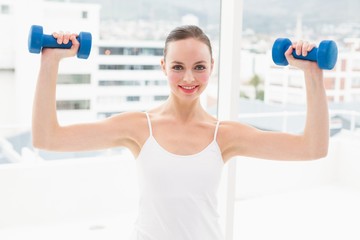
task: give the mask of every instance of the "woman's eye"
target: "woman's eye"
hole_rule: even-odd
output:
[[[197,70],[201,70],[199,71],[204,70],[207,68],[203,65],[199,65],[195,66],[196,71]]]
[[[181,70],[184,68],[180,65],[175,65],[171,68],[177,71]]]

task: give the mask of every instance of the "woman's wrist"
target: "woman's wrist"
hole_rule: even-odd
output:
[[[42,53],[41,56],[41,65],[45,65],[49,66],[50,65],[55,65],[53,64],[58,65],[60,63],[61,59],[61,57],[54,54]]]

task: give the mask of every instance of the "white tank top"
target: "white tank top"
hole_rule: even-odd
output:
[[[146,114],[148,121],[150,135],[144,144],[136,161],[140,191],[139,208],[138,216],[131,236],[131,240],[222,240],[224,239],[219,220],[217,194],[224,164],[219,146],[216,141],[219,122],[217,122],[213,140],[206,148],[196,154],[188,155],[180,155],[174,154],[161,147],[152,134],[151,122],[148,113]]]

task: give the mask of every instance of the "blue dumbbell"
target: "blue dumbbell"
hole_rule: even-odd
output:
[[[72,45],[71,41],[66,44],[58,44],[55,38],[51,35],[47,35],[43,34],[43,26],[33,25],[30,29],[28,40],[28,48],[30,53],[40,53],[42,48],[58,48],[69,49]],[[80,32],[77,38],[80,44],[77,55],[78,58],[87,59],[91,51],[92,37],[91,33],[87,32]]]
[[[330,40],[325,40],[320,43],[319,48],[314,48],[308,53],[306,57],[296,54],[295,49],[292,54],[295,58],[300,59],[308,60],[317,62],[319,68],[329,70],[333,69],[335,65],[337,60],[338,52],[337,46],[335,42]],[[285,57],[285,53],[286,51],[292,43],[289,39],[285,38],[278,38],[274,43],[272,50],[272,58],[275,64],[279,65],[284,66],[288,65],[288,62]]]

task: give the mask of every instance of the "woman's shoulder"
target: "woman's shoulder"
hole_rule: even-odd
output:
[[[226,129],[230,129],[235,127],[239,128],[237,127],[245,127],[249,126],[245,124],[237,121],[223,120],[219,120],[221,126]]]
[[[247,133],[251,128],[249,125],[239,122],[235,121],[224,120],[226,121],[220,121],[219,128],[219,134],[220,138],[227,139],[231,139],[237,137],[239,137],[239,135],[243,135]]]
[[[224,120],[219,120],[219,128],[222,128],[224,131],[229,130],[234,127],[234,126],[238,124],[238,123],[234,121]]]
[[[219,127],[217,138],[217,141],[221,150],[223,157],[226,161],[236,155],[243,155],[244,143],[248,142],[248,141],[254,133],[253,129],[251,126],[235,121],[221,121]]]
[[[113,115],[108,119],[115,121],[126,121],[130,123],[132,122],[135,123],[138,121],[146,120],[146,117],[145,112],[135,111],[130,111],[126,112],[118,113]]]
[[[145,130],[144,129],[147,125],[147,120],[145,112],[137,111],[131,111],[127,112],[124,112],[112,115],[112,116],[107,119],[107,121],[109,121],[112,126],[114,130],[118,128],[124,131],[128,131],[134,133],[141,131]]]

